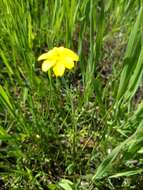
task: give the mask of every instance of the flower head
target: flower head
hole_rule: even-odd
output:
[[[67,48],[61,47],[54,47],[53,49],[48,51],[49,52],[42,54],[43,55],[39,56],[38,61],[39,61],[43,60],[42,67],[42,71],[46,72],[51,68],[53,68],[53,71],[56,76],[63,76],[64,72],[66,68],[68,69],[72,69],[74,66],[74,62],[78,61],[79,60],[79,56],[71,50]]]

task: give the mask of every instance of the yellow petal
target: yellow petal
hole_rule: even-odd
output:
[[[78,61],[79,60],[79,56],[74,52],[71,50],[67,48],[65,48],[64,47],[63,52],[65,55],[66,56],[67,56],[73,59],[73,61]],[[63,48],[62,46],[61,48]]]
[[[49,61],[47,60],[43,62],[42,65],[42,71],[47,72],[53,65],[54,67],[55,61]]]
[[[45,53],[38,57],[38,61],[40,61],[46,59],[53,59],[54,60],[56,56],[56,49],[54,48],[51,50],[46,53]]]
[[[56,76],[63,76],[65,69],[65,67],[63,63],[59,62],[57,62],[53,68],[53,71]]]
[[[74,67],[74,63],[72,58],[68,57],[67,56],[64,60],[63,58],[63,63],[66,68],[71,69]]]

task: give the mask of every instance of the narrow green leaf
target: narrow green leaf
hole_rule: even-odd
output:
[[[64,179],[63,179],[57,184],[65,190],[73,190],[72,186],[73,184],[70,180]]]
[[[6,102],[6,106],[7,104],[12,111],[13,109],[13,108],[8,96],[7,95],[5,91],[1,85],[0,86],[0,97],[2,98],[2,102],[3,100],[5,104]]]
[[[139,169],[135,170],[123,172],[118,173],[111,176],[109,177],[111,178],[113,178],[124,177],[122,176],[127,177],[134,175],[141,174],[143,171],[143,169]]]
[[[9,63],[9,62],[4,54],[4,53],[1,49],[0,51],[0,55],[2,59],[4,64],[5,64],[7,68],[9,73],[12,74],[14,74],[12,69]]]
[[[129,72],[130,67],[132,67],[132,66],[129,61],[125,61],[131,58],[132,56],[133,50],[134,52],[134,47],[138,38],[139,27],[141,23],[142,16],[142,12],[143,8],[141,7],[137,18],[136,21],[136,22],[132,30],[130,35],[129,40],[126,51],[124,61],[125,59],[123,70],[121,74],[119,87],[117,95],[117,101],[119,101],[123,96],[126,91],[127,86],[130,78],[129,77],[130,73]]]

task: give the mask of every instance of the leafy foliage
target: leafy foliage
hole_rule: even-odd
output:
[[[0,27],[0,128],[0,162],[1,176],[0,181],[1,189],[33,189],[48,189],[52,190],[65,189],[75,189],[80,190],[91,189],[142,189],[143,160],[142,158],[143,150],[143,88],[142,84],[143,68],[142,24],[143,17],[142,4],[141,0],[136,1],[132,0],[125,1],[121,0],[116,1],[112,0],[107,1],[93,0],[70,0],[41,0],[35,1],[31,0],[27,1],[13,0],[0,0],[0,14],[1,18]],[[65,72],[65,77],[59,78],[54,77],[50,72],[42,74],[41,67],[37,60],[38,56],[56,46],[63,46],[74,50],[80,56],[80,60],[75,69],[69,73]]]

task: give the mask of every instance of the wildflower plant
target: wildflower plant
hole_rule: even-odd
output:
[[[72,0],[56,1],[44,0],[31,1],[4,0],[0,2],[1,13],[0,32],[0,126],[0,189],[47,189],[51,190],[58,189],[72,190],[117,189],[142,189],[143,159],[143,62],[142,30],[143,26],[143,1],[128,1],[118,0],[102,1],[88,0],[80,1]],[[81,72],[69,77],[60,79],[46,78],[39,74],[35,58],[41,63],[43,73],[51,70],[56,77],[62,77],[67,69],[71,70],[79,60],[79,56],[73,51],[64,47],[55,47],[39,56],[37,52],[44,46],[52,47],[52,44],[58,44],[63,43],[69,46],[76,47],[80,55],[80,66]]]
[[[47,72],[50,68],[54,68],[53,69],[54,74],[58,77],[59,75],[60,77],[63,76],[64,73],[66,68],[70,70],[71,69],[74,67],[74,62],[77,62],[79,60],[79,56],[71,50],[67,48],[61,47],[54,47],[54,48],[46,53],[45,53],[40,56],[39,55],[38,61],[44,60],[42,64],[42,71]]]

